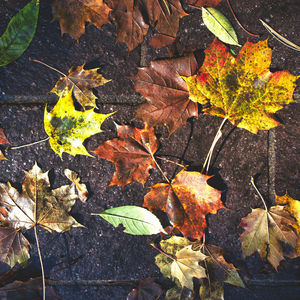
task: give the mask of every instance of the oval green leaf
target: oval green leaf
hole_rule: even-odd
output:
[[[238,42],[237,36],[232,26],[226,17],[220,12],[214,8],[206,8],[202,7],[202,16],[204,23],[209,30],[220,40],[225,43],[238,46],[241,46]]]
[[[161,232],[165,232],[158,218],[148,210],[141,207],[135,206],[121,206],[109,209],[108,209],[99,214],[101,217],[110,223],[115,227],[119,226],[121,223],[125,228],[124,232],[134,235],[147,235],[156,234]]]
[[[12,18],[7,26],[6,30],[0,38],[0,66],[6,65],[12,62],[22,55],[26,49],[27,49],[33,38],[36,30],[38,18],[39,10],[39,0],[33,0],[29,3]]]

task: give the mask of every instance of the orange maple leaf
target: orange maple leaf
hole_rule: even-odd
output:
[[[207,180],[212,177],[196,172],[192,172],[183,170],[178,173],[170,184],[159,183],[151,187],[151,191],[145,196],[144,204],[143,206],[154,212],[160,210],[167,213],[168,216],[171,223],[182,232],[184,236],[196,239],[200,239],[203,235],[206,225],[205,216],[209,213],[216,214],[219,209],[224,208],[223,203],[221,201],[221,192],[208,185]]]

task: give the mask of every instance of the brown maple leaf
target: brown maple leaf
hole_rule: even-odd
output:
[[[69,213],[77,198],[74,184],[61,186],[61,187],[51,190],[48,176],[48,172],[43,173],[36,163],[31,170],[25,173],[25,177],[22,187],[22,195],[9,183],[8,184],[0,183],[0,219],[1,223],[0,230],[0,259],[12,267],[17,263],[25,263],[29,258],[29,243],[20,231],[22,229],[29,229],[38,225],[47,230],[61,232],[68,230],[72,227],[83,227]]]
[[[154,278],[149,277],[139,281],[138,286],[131,291],[128,295],[126,300],[148,300],[159,299],[163,292],[163,290],[161,286],[155,282],[155,278]]]
[[[195,73],[198,68],[197,62],[193,54],[180,58],[155,61],[152,61],[149,67],[140,68],[136,76],[131,78],[134,83],[135,90],[142,94],[146,98],[147,103],[141,105],[137,110],[135,118],[142,120],[151,126],[161,125],[165,125],[169,128],[170,135],[185,124],[188,118],[198,116],[198,105],[189,99],[189,94],[187,85],[181,76],[190,76]]]
[[[266,40],[256,43],[246,42],[237,57],[233,57],[224,44],[215,39],[211,45],[205,51],[205,59],[203,64],[197,74],[189,77],[185,77],[190,93],[190,99],[203,105],[205,105],[204,112],[213,115],[229,119],[235,126],[249,130],[251,132],[256,133],[260,130],[267,130],[276,126],[279,124],[273,114],[285,105],[293,101],[293,92],[296,86],[296,82],[297,76],[292,75],[287,71],[279,71],[272,74],[269,69],[271,63],[272,51],[268,46]]]
[[[249,256],[257,251],[263,260],[266,258],[277,271],[280,261],[284,259],[284,251],[283,244],[288,244],[290,247],[289,257],[293,257],[297,256],[295,249],[297,245],[298,238],[296,231],[293,227],[296,225],[296,221],[290,214],[286,206],[277,205],[271,207],[269,210],[260,208],[252,209],[252,212],[242,219],[240,225],[244,230],[240,238],[242,245],[242,250],[244,257]]]
[[[0,145],[9,144],[9,142],[4,133],[3,129],[1,127],[0,130]],[[4,155],[0,149],[0,161],[3,160],[5,160],[6,159]]]
[[[79,39],[81,35],[85,33],[85,23],[87,22],[91,23],[99,28],[103,25],[109,22],[108,16],[111,9],[101,0],[52,0],[52,4],[53,14],[54,19],[59,19],[62,34],[67,33],[71,35],[74,39]]]
[[[124,186],[129,183],[136,181],[145,184],[149,175],[149,170],[156,167],[153,157],[158,148],[158,141],[155,135],[153,128],[150,128],[146,125],[144,129],[140,129],[124,125],[122,126],[116,125],[117,127],[118,138],[106,141],[94,151],[99,156],[97,157],[106,159],[115,163],[116,170],[111,181],[110,185],[119,185]]]
[[[224,208],[223,203],[221,201],[221,192],[208,185],[207,181],[211,176],[204,175],[198,172],[191,172],[183,170],[178,173],[170,184],[166,184],[160,183],[152,186],[150,192],[145,197],[143,206],[154,212],[160,210],[167,213],[169,219],[173,226],[179,229],[184,236],[200,240],[206,227],[206,222],[205,218],[208,213],[216,214],[219,209]]]
[[[105,79],[102,75],[97,72],[98,68],[88,70],[84,70],[84,65],[76,67],[73,67],[69,70],[68,75],[60,78],[55,85],[51,92],[56,93],[60,97],[66,97],[73,87],[73,93],[77,101],[84,107],[96,107],[96,97],[91,89],[103,85],[111,80]]]
[[[188,4],[193,5],[191,6],[204,7],[215,7],[219,5],[222,0],[187,0]]]

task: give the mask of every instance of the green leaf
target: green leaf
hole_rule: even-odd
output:
[[[214,8],[206,8],[202,7],[202,16],[204,23],[211,32],[218,38],[223,42],[229,44],[239,46],[241,46],[238,42],[237,36],[232,26],[226,17],[220,12]]]
[[[6,30],[0,38],[0,66],[6,65],[12,62],[22,55],[26,49],[27,49],[33,38],[36,30],[38,18],[39,10],[39,0],[33,0],[29,3],[12,18],[7,27]]]
[[[121,206],[114,208],[108,209],[99,214],[101,217],[116,227],[121,224],[126,228],[123,232],[135,235],[147,235],[156,234],[164,231],[160,222],[158,218],[148,210],[141,207],[135,206]]]

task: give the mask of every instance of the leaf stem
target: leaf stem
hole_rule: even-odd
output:
[[[184,165],[171,160],[158,156],[155,157],[158,158],[158,159],[166,161],[177,165],[185,169],[187,167]]]
[[[149,149],[148,151],[150,154],[153,160],[163,176],[168,183],[169,184],[171,184],[170,180],[169,180],[159,165],[156,160],[151,150]]]
[[[260,197],[264,205],[265,210],[268,211],[268,209],[265,201],[262,195],[258,189],[255,184],[254,179],[255,178],[251,177],[251,183]]]
[[[222,122],[219,128],[213,141],[211,146],[204,163],[203,166],[201,173],[203,173],[206,168],[206,175],[208,172],[209,168],[213,151],[219,139],[221,138],[222,134],[221,130],[229,117],[227,116]]]
[[[175,258],[168,254],[163,251],[155,246],[156,245],[152,244],[150,245],[159,252],[172,260],[177,260]]]
[[[26,147],[32,146],[37,144],[42,143],[50,139],[49,138],[48,136],[47,138],[34,142],[31,143],[18,146],[9,147],[8,150],[13,150],[20,149]]]
[[[42,277],[43,294],[43,300],[46,300],[46,291],[45,276],[43,262],[40,249],[38,237],[37,232],[37,228],[35,227],[37,227],[35,224],[34,229],[35,238],[36,240],[38,253],[40,262]]]
[[[39,63],[55,71],[65,77],[66,77],[68,76],[59,70],[41,61],[35,59],[29,58],[29,60],[34,62]]]

